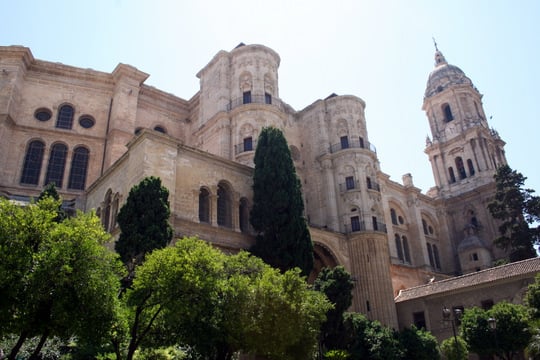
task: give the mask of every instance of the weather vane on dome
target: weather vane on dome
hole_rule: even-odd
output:
[[[434,37],[432,37],[433,41],[436,51],[439,51],[436,41]]]

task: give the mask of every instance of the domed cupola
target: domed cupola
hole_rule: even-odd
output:
[[[471,224],[466,224],[464,231],[464,238],[457,247],[461,268],[461,269],[464,274],[477,271],[482,270],[491,266],[492,258],[490,251],[483,241],[478,235],[478,229]]]
[[[469,85],[474,88],[472,82],[459,67],[449,64],[442,53],[436,47],[435,58],[435,69],[430,74],[428,79],[425,93],[425,97],[430,97],[443,91],[453,85]]]

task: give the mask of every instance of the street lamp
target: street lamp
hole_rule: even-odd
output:
[[[462,315],[462,310],[457,308],[453,308],[453,318],[451,318],[452,312],[452,311],[445,306],[444,306],[442,310],[443,320],[445,322],[451,322],[454,339],[455,343],[456,351],[459,359],[461,355],[456,333],[456,326]]]
[[[487,320],[490,330],[493,332],[494,336],[495,349],[495,353],[498,357],[497,352],[498,348],[497,329],[497,321],[495,318],[491,317]]]

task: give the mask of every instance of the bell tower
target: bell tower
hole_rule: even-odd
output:
[[[494,129],[490,128],[482,104],[482,96],[472,82],[461,69],[448,63],[435,42],[435,66],[428,78],[422,109],[426,112],[432,136],[427,138],[425,152],[429,157],[436,185],[435,189],[431,190],[431,195],[442,200],[450,238],[454,252],[454,259],[458,273],[465,273],[489,267],[493,259],[503,256],[502,251],[494,246],[493,241],[498,235],[498,229],[487,208],[495,192],[494,174],[499,166],[507,163],[504,150],[505,143]]]
[[[448,63],[444,56],[435,43],[435,69],[430,73],[427,84],[422,109],[426,112],[431,130],[431,138],[427,138],[425,151],[430,160],[439,196],[446,198],[451,197],[473,188],[493,181],[493,176],[498,166],[506,163],[504,148],[505,143],[495,130],[489,128],[482,104],[482,96],[470,80],[461,69]]]

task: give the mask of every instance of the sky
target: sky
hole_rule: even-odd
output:
[[[323,1],[309,0],[242,1],[238,0],[107,0],[77,1],[0,0],[4,14],[0,31],[0,45],[22,45],[30,48],[35,58],[111,73],[119,62],[129,64],[150,75],[145,83],[188,100],[200,89],[196,75],[219,50],[230,51],[240,43],[267,45],[280,55],[279,80],[279,97],[298,111],[331,94],[358,96],[366,102],[366,118],[369,141],[375,145],[382,171],[401,184],[403,174],[411,173],[415,185],[425,192],[435,185],[428,157],[424,152],[426,136],[430,134],[427,118],[421,108],[427,79],[434,66],[434,38],[448,62],[461,68],[483,95],[483,105],[490,124],[506,143],[506,155],[510,166],[527,177],[526,187],[540,191],[540,127],[540,90],[540,0],[438,0],[382,0],[378,1],[344,0]]]

